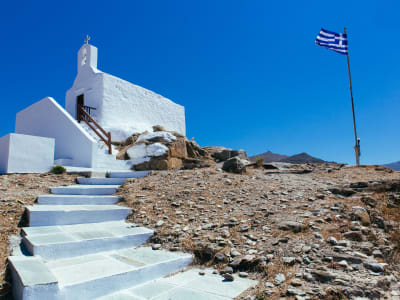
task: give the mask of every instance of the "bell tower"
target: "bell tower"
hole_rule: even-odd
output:
[[[87,35],[85,40],[85,44],[81,47],[78,53],[78,74],[82,70],[88,67],[93,67],[91,68],[97,69],[97,48],[87,43],[90,39],[91,38]]]

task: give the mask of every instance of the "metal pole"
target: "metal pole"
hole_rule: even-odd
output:
[[[354,130],[355,144],[354,148],[356,157],[356,165],[359,166],[360,164],[359,158],[360,154],[360,146],[359,141],[357,137],[356,123],[355,114],[354,104],[352,88],[351,73],[350,68],[349,55],[347,50],[347,62],[348,68],[349,80],[351,99],[352,108],[353,122]],[[347,37],[346,28],[344,28],[344,32],[346,35]]]

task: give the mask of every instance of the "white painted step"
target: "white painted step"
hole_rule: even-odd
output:
[[[132,166],[131,161],[115,160],[113,161],[103,161],[95,163],[94,162],[93,168],[97,169],[110,170],[131,170]]]
[[[92,177],[88,178],[84,177],[80,177],[78,178],[77,179],[78,183],[84,185],[121,185],[125,183],[126,179],[124,178],[116,178],[96,177]]]
[[[132,166],[131,162],[129,161],[121,160],[117,160],[115,155],[110,155],[103,152],[102,154],[101,151],[95,154],[95,158],[93,163],[93,167],[96,168],[101,168],[112,169],[117,170],[115,169],[124,170],[130,170]]]
[[[155,251],[148,247],[140,247],[89,255],[73,258],[47,261],[37,257],[14,256],[8,257],[15,290],[19,289],[14,295],[16,300],[24,299],[92,299],[133,287],[183,269],[192,263],[192,255],[165,251]]]
[[[151,173],[151,171],[111,171],[110,173],[110,177],[113,178],[135,178],[144,177]]]
[[[143,227],[138,227],[137,225],[123,221],[117,221],[115,222],[108,222],[58,226],[50,226],[28,227],[22,229],[23,243],[27,251],[32,255],[38,255],[47,260],[51,260],[79,256],[101,252],[135,247],[139,246],[145,242],[153,235],[153,231]]]
[[[214,269],[190,269],[170,276],[151,281],[136,287],[98,298],[95,300],[114,300],[119,299],[132,300],[145,299],[164,300],[168,299],[179,300],[226,300],[235,298],[249,288],[256,285],[257,281],[239,277],[237,274],[233,275],[235,279],[234,281],[225,281],[221,275],[213,274]],[[200,271],[204,272],[204,275],[199,275]]]
[[[70,166],[74,166],[74,162],[72,158],[62,158],[54,160],[54,165]]]
[[[42,205],[111,205],[116,203],[120,200],[118,196],[113,196],[105,195],[107,196],[97,195],[56,195],[51,194],[47,195],[40,195],[38,198],[38,203]]]
[[[116,205],[36,205],[27,207],[29,226],[41,226],[64,225],[69,225],[85,223],[96,223],[100,222],[124,220],[130,213],[130,209],[128,208]]]
[[[50,191],[54,194],[73,195],[111,195],[117,192],[119,185],[94,185],[96,186],[90,185],[73,185],[69,186],[52,187]]]

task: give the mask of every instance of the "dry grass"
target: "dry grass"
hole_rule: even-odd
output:
[[[259,156],[259,157],[256,158],[256,167],[260,168],[263,167],[264,163],[264,158]]]

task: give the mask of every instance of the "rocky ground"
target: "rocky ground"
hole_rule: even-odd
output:
[[[73,175],[32,174],[16,174],[12,175],[0,175],[0,265],[0,299],[7,299],[11,298],[10,279],[6,273],[7,265],[7,257],[9,256],[11,246],[19,244],[20,227],[25,226],[26,221],[23,215],[26,205],[32,205],[39,194],[45,194],[49,193],[49,187],[55,186],[72,184],[77,176]]]
[[[128,220],[156,230],[154,238],[149,243],[155,248],[189,251],[195,254],[197,266],[214,266],[228,281],[232,272],[260,280],[260,285],[240,297],[246,299],[343,299],[361,297],[372,299],[399,299],[400,201],[400,173],[381,167],[370,166],[357,168],[340,165],[293,165],[290,170],[264,169],[248,167],[246,173],[234,174],[221,171],[220,164],[215,167],[189,170],[156,171],[147,177],[128,181],[118,192],[123,198],[120,204],[131,207],[133,211]],[[72,184],[77,175],[23,174],[0,176],[0,218],[1,281],[0,298],[6,298],[10,290],[9,280],[6,276],[6,258],[9,254],[9,245],[18,243],[19,226],[24,226],[25,220],[23,216],[24,207],[33,203],[39,194],[46,193],[51,186]]]
[[[189,170],[158,171],[145,178],[130,180],[118,192],[124,198],[121,204],[133,208],[129,221],[155,229],[157,233],[149,243],[156,249],[163,248],[175,251],[180,250],[193,252],[196,257],[196,264],[203,266],[213,266],[229,280],[232,272],[260,280],[259,286],[240,297],[247,299],[350,299],[361,297],[369,299],[396,299],[400,293],[398,282],[400,278],[399,267],[400,232],[400,173],[382,167],[372,166],[356,168],[339,165],[299,165],[288,171],[247,168],[247,172],[241,175],[224,172],[218,167]]]

